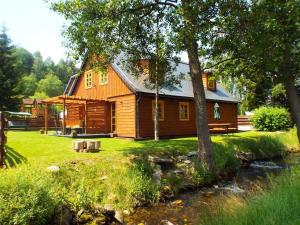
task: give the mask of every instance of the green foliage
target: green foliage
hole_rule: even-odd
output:
[[[300,224],[299,216],[300,204],[299,200],[300,196],[299,188],[300,182],[299,169],[295,169],[291,174],[287,172],[278,179],[274,180],[271,179],[270,189],[255,198],[251,198],[247,201],[243,201],[233,212],[228,212],[228,209],[220,207],[220,205],[216,205],[217,209],[213,210],[221,213],[218,216],[214,215],[207,216],[200,224],[211,225],[265,225]],[[234,206],[230,205],[229,208]]]
[[[50,97],[44,92],[38,92],[36,91],[33,96],[30,96],[31,99],[46,99]]]
[[[101,151],[97,153],[76,153],[70,149],[71,139],[41,135],[37,132],[26,132],[8,131],[8,137],[7,156],[6,163],[10,169],[0,171],[0,224],[6,224],[7,215],[14,215],[19,221],[20,215],[26,215],[19,224],[32,224],[36,221],[46,221],[59,208],[63,205],[67,205],[75,210],[92,208],[98,205],[111,204],[116,208],[127,209],[145,203],[154,202],[159,199],[159,188],[151,178],[153,170],[148,160],[147,155],[173,157],[185,154],[190,151],[197,149],[197,138],[183,138],[157,141],[134,141],[108,138],[101,138]],[[295,129],[288,132],[276,133],[257,132],[253,131],[221,136],[212,136],[215,152],[214,159],[214,174],[223,173],[237,169],[240,165],[235,158],[236,151],[243,151],[254,152],[257,156],[268,157],[284,153],[288,148],[298,148]],[[202,165],[195,162],[192,182],[200,184],[211,181],[213,177]],[[182,179],[175,176],[163,180],[164,185],[170,185],[175,190],[182,185]],[[51,173],[45,170],[49,165],[58,165],[60,169],[59,173]],[[1,214],[3,207],[10,210]],[[14,211],[13,206],[18,206],[18,210]],[[31,218],[36,218],[32,223]]]
[[[20,78],[20,74],[17,70],[15,65],[16,59],[14,53],[14,46],[11,45],[11,41],[7,35],[4,27],[2,27],[0,31],[0,97],[1,95],[0,102],[0,111],[13,110],[17,108],[18,98],[18,94],[15,88],[16,84]]]
[[[76,67],[74,62],[70,60],[63,60],[61,59],[55,67],[54,72],[63,83],[63,84],[67,84],[68,81],[70,77],[71,76],[77,73]]]
[[[32,54],[30,52],[23,48],[15,48],[14,50],[14,54],[16,59],[16,63],[15,64],[17,72],[22,75],[26,74],[30,74],[31,73],[34,59]]]
[[[49,74],[45,76],[45,78],[39,81],[37,87],[36,92],[40,93],[44,93],[48,96],[51,97],[59,95],[61,95],[63,91],[63,85],[61,81],[60,81],[58,77],[52,74]]]
[[[7,225],[38,225],[47,224],[55,212],[56,207],[60,204],[60,199],[57,195],[59,188],[54,191],[57,184],[53,183],[53,177],[48,173],[41,171],[38,172],[29,166],[28,167],[7,172],[1,172],[0,183],[0,224]]]
[[[26,97],[34,95],[35,90],[37,86],[37,80],[35,75],[33,74],[29,74],[31,75],[25,75],[21,78],[19,82],[18,81],[17,89],[19,92],[20,93]]]
[[[291,123],[292,124],[289,112],[284,108],[272,107],[260,107],[254,111],[254,115],[252,116],[251,121],[256,129],[262,131],[271,131],[286,130],[291,127]]]
[[[235,171],[239,166],[239,162],[237,158],[235,156],[235,151],[236,151],[233,145],[232,144],[220,143],[215,143],[214,146],[214,156],[213,154],[214,162],[214,173],[216,174],[220,174],[226,171],[226,172],[230,171]]]
[[[282,83],[276,85],[272,88],[271,95],[271,101],[273,106],[282,107],[283,107],[287,108],[288,106],[287,102],[288,102],[286,94],[286,91],[283,85],[284,84],[280,84]]]

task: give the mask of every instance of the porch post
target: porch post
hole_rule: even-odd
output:
[[[84,106],[85,104],[84,114],[84,118],[85,130],[85,134],[87,134],[87,101],[86,99]]]
[[[62,127],[63,125],[62,129],[63,131],[63,135],[67,134],[66,133],[66,127],[65,118],[66,114],[65,116],[66,107],[65,96],[63,99],[63,122]]]
[[[108,121],[108,101],[105,101],[104,106],[105,106],[104,109],[105,110],[104,113],[104,118],[105,122],[104,120],[105,126],[105,132],[108,133],[109,132]]]
[[[44,118],[45,122],[44,120],[45,124],[44,126],[45,126],[44,132],[46,136],[48,132],[48,105],[46,102],[45,107],[45,114]]]

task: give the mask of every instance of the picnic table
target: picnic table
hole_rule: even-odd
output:
[[[226,134],[230,133],[227,131],[229,131],[229,127],[232,126],[232,123],[210,123],[209,125],[208,123],[209,129],[219,128],[223,128],[226,132]]]

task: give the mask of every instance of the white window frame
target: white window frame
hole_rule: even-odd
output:
[[[99,71],[99,85],[104,85],[108,83],[108,71],[106,70],[104,71]],[[106,81],[104,83],[103,81],[102,77],[103,79],[103,75],[107,76],[106,77]]]
[[[93,77],[92,70],[88,70],[90,71],[86,71],[84,76],[85,82],[85,89],[87,89],[92,88],[93,84]],[[90,74],[90,78],[88,81],[88,77]],[[88,83],[89,82],[91,83]]]

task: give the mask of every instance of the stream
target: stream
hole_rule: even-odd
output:
[[[158,225],[162,224],[169,225],[195,225],[200,223],[202,216],[208,213],[218,215],[218,209],[222,208],[228,210],[241,206],[243,200],[258,195],[263,190],[268,189],[269,179],[266,177],[271,176],[276,177],[282,173],[282,171],[288,170],[292,167],[300,165],[300,154],[293,154],[284,159],[276,159],[268,161],[256,161],[250,164],[250,166],[240,168],[236,176],[226,180],[217,182],[213,186],[199,189],[199,190],[181,194],[168,202],[162,202],[146,207],[137,208],[134,213],[124,218],[127,225],[136,225],[140,224],[147,225]]]

